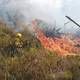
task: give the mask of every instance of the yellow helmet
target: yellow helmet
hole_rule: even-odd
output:
[[[16,36],[17,37],[22,37],[22,34],[21,33],[17,33]]]

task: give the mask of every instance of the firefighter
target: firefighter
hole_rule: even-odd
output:
[[[21,48],[23,44],[22,38],[22,34],[21,33],[17,33],[15,39],[15,44],[17,48]]]

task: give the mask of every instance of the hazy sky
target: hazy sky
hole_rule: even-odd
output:
[[[80,9],[79,11],[80,5],[80,0],[0,0],[0,16],[4,17],[7,21],[9,17],[8,18],[9,14],[11,16],[17,15],[15,16],[20,17],[23,19],[29,20],[37,18],[40,19],[44,20],[51,23],[54,23],[55,19],[56,21],[56,22],[60,27],[65,25],[63,24],[68,21],[70,21],[65,18],[65,15],[67,15],[74,19],[76,21],[80,23]],[[74,25],[73,26],[75,25],[72,23],[70,23],[66,25],[68,28],[73,28],[70,26]],[[8,17],[7,15],[8,13]]]

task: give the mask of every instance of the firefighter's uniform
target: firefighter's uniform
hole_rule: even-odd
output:
[[[15,39],[15,43],[16,47],[21,48],[23,44],[23,42],[21,38],[22,38],[22,34],[21,33],[17,33]]]

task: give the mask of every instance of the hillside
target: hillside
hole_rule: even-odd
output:
[[[1,22],[0,25],[0,80],[80,80],[80,56],[76,55],[78,56],[65,56],[67,57],[60,56],[58,55],[54,52],[49,51],[44,48],[36,37],[29,33],[27,29],[19,32],[22,33],[22,37],[20,39],[22,42],[23,43],[21,47],[17,47],[15,44],[15,40],[17,36],[16,37],[17,32],[13,29],[9,27],[5,24]]]

